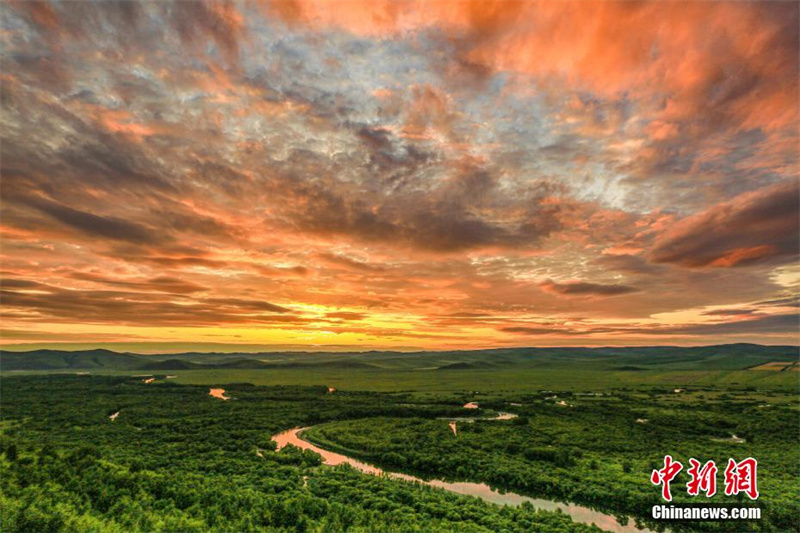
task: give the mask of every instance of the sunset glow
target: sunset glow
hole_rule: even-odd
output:
[[[4,2],[0,7],[2,30],[1,262],[0,337],[3,347],[93,346],[139,351],[266,349],[461,349],[513,346],[704,344],[731,342],[798,344],[798,142],[798,2],[321,2],[300,0],[288,2]]]

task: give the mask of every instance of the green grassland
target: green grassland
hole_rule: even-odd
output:
[[[553,388],[584,390],[625,387],[690,386],[698,387],[796,389],[800,383],[800,371],[750,370],[768,362],[789,362],[798,360],[798,347],[739,344],[691,348],[663,347],[628,348],[522,348],[457,352],[418,352],[212,354],[174,354],[152,355],[118,354],[104,350],[69,352],[41,350],[27,353],[0,351],[0,367],[5,372],[88,372],[96,374],[172,374],[178,383],[210,385],[243,382],[259,385],[327,385],[342,389],[376,391],[450,392],[454,391],[507,392]]]
[[[574,370],[527,368],[494,370],[465,370],[442,372],[426,371],[313,369],[305,370],[241,370],[191,371],[175,372],[177,383],[213,385],[223,383],[249,382],[258,385],[314,385],[323,384],[340,389],[375,391],[403,391],[436,392],[473,391],[493,394],[543,389],[590,390],[602,390],[621,387],[646,388],[654,386],[685,387],[790,389],[798,387],[798,374],[763,371],[666,371],[620,372],[597,370]]]
[[[730,344],[717,346],[685,347],[562,348],[517,348],[463,351],[403,352],[355,352],[349,353],[323,352],[219,353],[140,354],[118,353],[107,350],[68,351],[52,350],[14,351],[7,348],[0,352],[0,367],[4,370],[127,370],[214,369],[340,369],[435,370],[442,372],[453,370],[496,370],[521,366],[549,369],[571,369],[636,371],[653,370],[735,370],[751,368],[770,362],[792,362],[798,360],[798,346],[765,346],[749,344]]]

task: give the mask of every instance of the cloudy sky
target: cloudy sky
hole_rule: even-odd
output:
[[[1,232],[2,344],[199,349],[230,343],[252,347],[469,348],[532,345],[708,344],[725,342],[798,343],[798,2],[498,2],[310,1],[272,2],[3,2],[0,6],[2,61]]]

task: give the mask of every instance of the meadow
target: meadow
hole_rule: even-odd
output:
[[[468,390],[495,394],[552,388],[572,390],[603,390],[620,387],[641,388],[665,386],[687,386],[731,388],[746,388],[751,387],[790,390],[797,385],[797,374],[754,371],[671,371],[611,372],[584,370],[547,370],[518,368],[505,370],[465,370],[454,372],[440,372],[413,370],[331,370],[298,372],[289,370],[264,371],[223,370],[212,376],[202,371],[189,371],[178,374],[177,383],[208,384],[245,381],[260,385],[309,385],[323,383],[338,388],[375,391],[452,392]]]
[[[259,385],[327,385],[342,389],[373,391],[453,392],[466,390],[498,393],[534,390],[551,387],[575,390],[631,387],[688,386],[734,388],[752,387],[795,391],[800,380],[799,372],[764,369],[767,365],[792,363],[798,360],[797,347],[742,344],[693,348],[658,347],[638,348],[537,348],[443,352],[400,353],[396,352],[336,353],[169,354],[147,355],[119,354],[105,350],[70,352],[43,350],[26,353],[0,351],[0,365],[7,376],[16,373],[37,374],[87,372],[93,375],[174,375],[176,383],[204,385],[243,382]]]

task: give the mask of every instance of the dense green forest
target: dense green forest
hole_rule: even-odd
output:
[[[800,496],[798,479],[800,419],[796,404],[783,403],[797,396],[750,391],[735,392],[652,390],[610,392],[588,395],[552,391],[480,404],[488,408],[513,410],[521,416],[514,420],[459,423],[456,436],[443,420],[383,417],[328,423],[309,428],[303,437],[323,447],[358,457],[388,469],[409,472],[424,477],[481,481],[510,490],[570,501],[647,519],[653,505],[661,503],[659,494],[647,481],[648,474],[661,466],[664,455],[670,454],[688,466],[688,457],[714,461],[723,468],[729,458],[757,457],[759,464],[760,507],[764,516],[760,522],[737,524],[736,530],[792,531],[798,527]],[[689,479],[685,469],[673,483],[676,503],[698,503],[686,494],[685,484]],[[748,504],[745,497],[726,497],[719,492],[712,502]],[[702,529],[730,531],[731,523],[702,523]]]
[[[545,531],[590,531],[593,526],[572,521],[568,514],[537,509],[532,506],[505,507],[398,479],[365,475],[346,466],[325,467],[317,454],[290,446],[278,451],[271,436],[286,429],[312,426],[302,436],[324,448],[361,458],[386,469],[428,478],[487,483],[496,488],[540,498],[571,501],[657,529],[680,531],[796,531],[800,520],[798,371],[744,370],[767,359],[767,350],[749,356],[710,348],[684,354],[682,361],[596,353],[597,360],[580,351],[559,360],[554,354],[514,352],[501,353],[494,367],[475,368],[487,355],[465,356],[471,366],[453,368],[454,354],[418,354],[403,362],[388,355],[346,357],[333,367],[311,369],[317,355],[289,370],[154,370],[144,376],[125,370],[5,372],[0,380],[0,498],[2,531]],[[659,467],[666,453],[687,464],[689,457],[724,465],[728,458],[758,458],[761,520],[748,522],[652,523],[649,508],[660,502],[659,489],[648,482],[651,470]],[[91,353],[67,358],[47,352],[44,359],[82,365],[94,358],[111,366],[130,364],[129,356]],[[686,470],[673,483],[676,503],[697,502],[685,494]],[[318,382],[317,386],[249,384],[251,375],[265,381]],[[711,502],[750,505],[749,499],[716,495]],[[195,382],[224,387],[228,402],[209,396],[209,387]],[[384,365],[370,370],[347,368],[347,361]],[[511,420],[485,420],[501,410],[519,415]],[[435,358],[444,371],[414,370]],[[449,421],[468,416],[479,420],[458,422],[455,436]],[[462,408],[474,400],[481,409]],[[697,369],[704,362],[718,369]],[[338,391],[327,389],[335,378]],[[172,361],[164,355],[151,361]]]
[[[79,376],[22,376],[2,379],[2,460],[0,473],[2,532],[88,531],[250,531],[259,530],[326,531],[592,531],[592,527],[571,522],[567,515],[521,507],[499,507],[474,499],[387,478],[363,475],[347,467],[320,467],[319,455],[289,447],[277,454],[270,436],[279,430],[331,420],[371,417],[430,417],[451,415],[461,411],[456,403],[415,407],[401,406],[404,396],[338,392],[329,395],[326,388],[227,386],[233,402],[211,398],[206,387],[142,383],[141,379]]]

